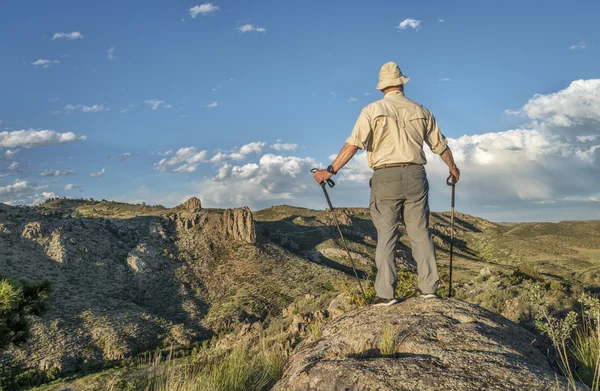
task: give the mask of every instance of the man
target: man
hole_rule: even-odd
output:
[[[404,96],[404,85],[409,79],[404,76],[396,63],[390,62],[383,65],[380,71],[378,89],[384,93],[383,99],[370,104],[363,109],[350,136],[334,161],[328,168],[314,173],[314,178],[319,184],[337,173],[354,156],[358,149],[366,149],[368,164],[374,171],[371,181],[370,214],[377,231],[376,265],[378,269],[375,284],[377,295],[372,304],[378,306],[395,304],[399,301],[395,296],[397,280],[397,270],[395,262],[395,247],[398,236],[397,227],[402,217],[412,246],[412,255],[417,263],[418,283],[422,298],[435,298],[439,280],[437,269],[433,239],[429,227],[428,183],[424,167],[426,160],[423,148],[424,143],[447,164],[454,181],[458,182],[460,175],[445,137],[441,133],[434,117],[428,109]]]

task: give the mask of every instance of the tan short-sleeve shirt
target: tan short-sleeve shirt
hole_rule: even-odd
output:
[[[441,132],[433,115],[427,108],[405,97],[401,91],[393,91],[385,95],[383,99],[370,104],[363,109],[355,125],[351,135],[345,142],[367,151],[368,165],[372,168],[386,164],[403,163],[427,164],[423,148],[423,143],[427,144],[435,154],[442,154],[447,149],[447,141]]]

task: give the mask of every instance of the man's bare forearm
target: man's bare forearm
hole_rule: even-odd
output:
[[[358,147],[346,143],[342,148],[338,154],[336,158],[332,164],[334,171],[337,172],[349,162],[356,153],[358,149]]]
[[[456,167],[456,165],[451,151],[449,147],[441,154],[440,155],[441,159],[443,160],[450,170],[451,170]]]

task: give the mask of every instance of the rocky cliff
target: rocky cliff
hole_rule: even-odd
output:
[[[207,290],[206,277],[219,277],[211,271],[221,262],[236,258],[228,255],[232,247],[248,246],[250,251],[257,251],[253,245],[256,239],[253,217],[249,209],[203,210],[198,199],[192,199],[181,207],[170,209],[101,202],[81,202],[61,200],[35,208],[0,205],[0,270],[3,275],[35,281],[50,280],[52,288],[49,303],[49,311],[42,315],[32,317],[32,335],[27,344],[0,353],[0,362],[18,363],[43,370],[56,367],[63,371],[77,370],[85,363],[119,360],[156,346],[172,343],[184,345],[210,335],[210,328],[202,321],[211,308],[213,296]]]
[[[321,391],[346,390],[454,390],[458,391],[483,390],[560,390],[567,389],[550,366],[547,359],[535,346],[535,336],[503,317],[462,301],[413,298],[392,307],[373,307],[349,312],[332,321],[323,329],[321,338],[313,342],[301,343],[287,362],[282,380],[275,386],[274,390],[317,390]]]

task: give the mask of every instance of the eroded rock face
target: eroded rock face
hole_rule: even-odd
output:
[[[256,243],[256,234],[254,222],[252,214],[248,207],[241,207],[243,208],[231,209],[227,209],[223,215],[224,228],[226,237],[230,239],[248,242],[249,243]]]
[[[178,209],[181,209],[186,211],[190,213],[196,213],[200,212],[202,208],[200,199],[196,198],[197,197],[192,197],[178,207]]]
[[[372,307],[349,312],[332,321],[322,330],[322,338],[314,342],[300,344],[286,363],[284,376],[273,389],[277,391],[290,390],[418,390],[422,391],[431,390],[555,390],[567,388],[565,383],[557,379],[545,356],[533,345],[535,338],[531,333],[502,317],[470,304],[455,300],[422,299],[414,298],[390,307]],[[384,332],[386,328],[397,341],[392,353],[386,350]]]

